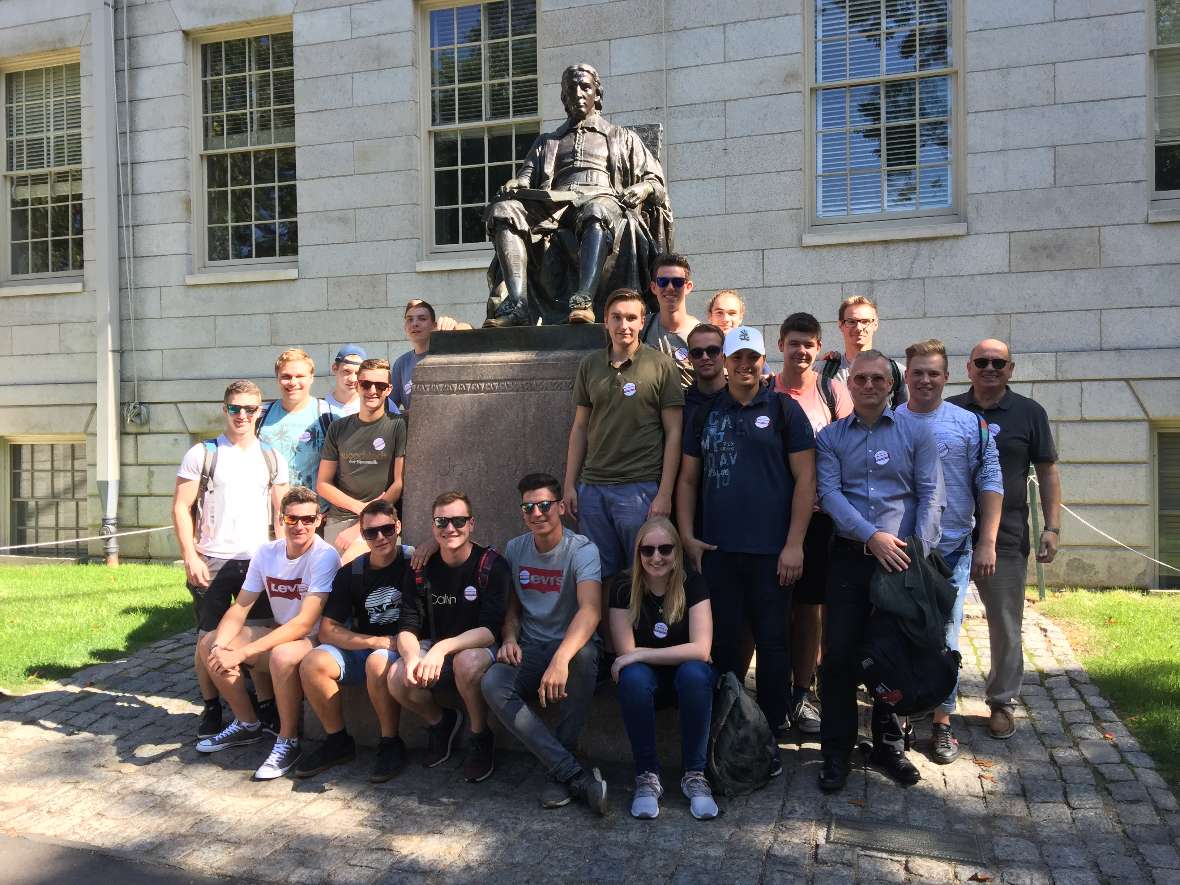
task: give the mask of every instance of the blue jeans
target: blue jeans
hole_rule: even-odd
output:
[[[972,562],[972,553],[971,538],[969,534],[954,551],[943,556],[953,571],[950,581],[958,589],[951,619],[946,628],[946,641],[949,648],[958,651],[960,634],[964,613],[964,603],[970,581]],[[956,673],[956,683],[949,696],[938,708],[949,715],[955,711],[957,704],[958,675]]]
[[[647,519],[650,506],[658,490],[658,482],[641,482],[603,485],[578,483],[578,531],[590,539],[599,550],[602,577],[607,578],[631,567],[636,537],[640,528]]]
[[[708,663],[701,661],[689,661],[676,665],[653,666],[643,663],[633,663],[621,669],[618,686],[618,696],[625,727],[631,743],[637,774],[661,771],[657,754],[655,714],[657,707],[666,705],[674,700],[679,708],[683,767],[685,771],[705,771],[712,704],[716,675]]]

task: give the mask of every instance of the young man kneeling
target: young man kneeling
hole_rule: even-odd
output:
[[[468,782],[482,782],[494,772],[494,742],[488,723],[488,708],[480,688],[482,678],[494,661],[511,583],[507,562],[493,550],[471,542],[475,522],[468,497],[457,490],[438,495],[432,507],[432,532],[439,549],[426,564],[405,609],[397,642],[401,657],[387,682],[392,695],[401,705],[417,713],[428,725],[429,745],[423,765],[433,768],[448,760],[464,719],[461,710],[438,703],[439,694],[459,695],[470,722],[463,773]]]
[[[299,675],[305,692],[327,735],[324,744],[297,764],[295,777],[308,777],[355,758],[355,743],[344,727],[340,684],[366,684],[383,730],[372,782],[382,782],[397,773],[404,763],[405,750],[397,733],[401,713],[385,691],[385,681],[396,660],[396,635],[401,626],[404,599],[415,580],[408,561],[413,549],[397,544],[401,526],[393,505],[381,497],[365,505],[359,516],[360,533],[370,550],[337,571],[324,611],[319,637],[322,644],[303,659]]]
[[[295,486],[280,501],[286,537],[263,545],[255,554],[235,603],[223,615],[216,630],[205,635],[198,645],[220,694],[229,704],[236,718],[216,736],[199,741],[195,748],[204,754],[260,741],[264,733],[247,692],[242,667],[269,671],[273,682],[281,727],[271,753],[255,773],[256,780],[278,779],[299,761],[301,754],[298,738],[303,698],[299,675],[300,662],[312,650],[325,600],[341,561],[334,548],[314,533],[320,521],[318,496],[307,487]],[[265,591],[276,623],[275,628],[246,625],[251,608]]]

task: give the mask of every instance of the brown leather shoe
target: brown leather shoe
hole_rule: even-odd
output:
[[[999,740],[1005,740],[1011,737],[1016,731],[1016,724],[1013,711],[1006,707],[998,706],[992,708],[988,724],[990,737]]]
[[[591,324],[595,322],[595,317],[593,311],[587,308],[571,310],[568,320],[569,324]]]

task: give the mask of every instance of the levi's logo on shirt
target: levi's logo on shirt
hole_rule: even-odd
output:
[[[562,586],[563,570],[529,568],[521,568],[518,576],[522,590],[532,590],[544,593],[559,592]]]
[[[291,579],[278,578],[267,576],[265,579],[266,589],[269,596],[279,598],[301,600],[307,587],[299,578]]]

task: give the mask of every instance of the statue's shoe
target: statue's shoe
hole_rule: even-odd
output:
[[[521,305],[506,311],[500,312],[495,316],[487,318],[482,324],[482,328],[501,328],[531,325],[526,309]]]
[[[587,323],[594,323],[593,300],[589,293],[579,291],[572,295],[569,302],[570,311],[568,322],[572,324]]]
[[[568,320],[569,324],[591,324],[595,322],[595,317],[593,311],[587,308],[571,310]]]

